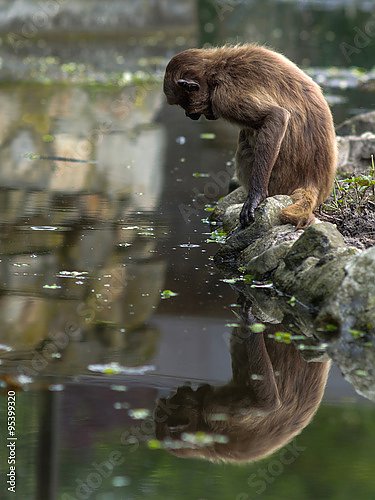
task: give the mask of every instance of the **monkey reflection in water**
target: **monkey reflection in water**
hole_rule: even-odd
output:
[[[171,453],[181,457],[194,457],[207,459],[216,462],[243,462],[256,460],[266,457],[285,445],[301,432],[311,421],[321,401],[326,383],[330,366],[328,358],[315,356],[308,362],[295,345],[276,341],[273,334],[282,329],[280,325],[271,325],[262,333],[252,333],[250,326],[256,322],[250,311],[249,303],[242,299],[241,322],[234,330],[231,337],[232,380],[224,386],[214,387],[207,385],[201,386],[195,391],[187,386],[178,388],[176,394],[168,399],[160,399],[155,412],[155,426],[157,439],[164,442]],[[225,442],[211,442],[207,444],[187,443],[183,436],[199,432],[214,435],[225,436]]]

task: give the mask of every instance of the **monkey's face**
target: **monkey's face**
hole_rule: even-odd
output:
[[[203,114],[208,120],[213,120],[217,119],[213,112],[211,104],[210,91],[207,82],[204,77],[199,75],[198,71],[186,70],[183,60],[183,53],[171,60],[167,67],[164,82],[164,92],[166,96],[168,104],[173,105],[178,105],[185,110],[185,115],[193,120],[198,120]]]

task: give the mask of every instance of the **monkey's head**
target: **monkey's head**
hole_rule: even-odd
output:
[[[214,120],[218,118],[214,113],[212,109],[211,98],[211,91],[207,75],[208,63],[206,52],[198,49],[191,49],[178,54],[172,58],[166,69],[164,81],[164,92],[167,98],[168,104],[181,106],[185,111],[186,116],[194,120],[198,120],[202,114],[209,120]]]
[[[183,458],[197,458],[206,459],[213,462],[230,462],[237,463],[254,461],[263,458],[289,442],[300,430],[296,431],[285,426],[282,413],[272,413],[260,419],[252,418],[250,411],[241,411],[236,415],[232,414],[227,400],[222,400],[221,390],[206,384],[194,391],[189,387],[185,386],[178,388],[176,393],[168,399],[160,399],[154,413],[155,427],[155,437],[164,443],[166,449],[174,455]],[[233,396],[237,389],[233,386]]]

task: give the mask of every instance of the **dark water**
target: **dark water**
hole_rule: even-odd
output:
[[[229,343],[249,320],[246,307],[238,303],[238,294],[216,271],[211,260],[219,246],[210,240],[209,209],[214,200],[225,194],[235,146],[236,131],[221,123],[187,121],[180,110],[166,107],[159,83],[140,83],[131,87],[17,83],[0,86],[0,318],[0,371],[2,382],[1,428],[6,427],[6,392],[16,391],[17,493],[7,492],[8,450],[4,434],[0,450],[3,498],[38,499],[223,499],[374,499],[375,412],[371,403],[357,394],[333,365],[320,407],[318,387],[311,389],[316,416],[297,438],[280,451],[263,460],[240,465],[177,457],[191,439],[198,455],[213,444],[203,442],[211,436],[197,416],[203,411],[198,389],[202,383],[218,387],[228,407],[238,395],[239,406],[229,426],[215,431],[217,449],[234,444],[225,457],[235,459],[234,447],[248,439],[242,420],[249,412],[244,386],[253,359],[264,359],[250,338],[241,336],[240,349],[232,357],[236,385],[225,388],[232,375]],[[353,27],[363,25],[371,13],[366,2],[357,10],[351,4],[302,2],[257,2],[241,6],[228,2],[229,10],[210,2],[198,2],[200,43],[220,43],[229,39],[267,41],[304,66],[348,66],[338,43],[351,39]],[[353,72],[339,73],[340,82],[325,88],[337,122],[375,105],[375,95],[352,85]],[[304,394],[306,381],[316,379],[293,345],[276,344],[271,338],[283,379],[291,374],[285,367],[300,366],[290,381],[296,400]],[[375,64],[371,43],[353,57],[352,65],[371,69]],[[267,374],[250,383],[250,391],[268,391]],[[280,415],[277,425],[280,436],[289,425],[287,415]],[[167,58],[174,49],[153,47],[152,54]],[[188,383],[195,392],[184,387],[170,403],[163,401]],[[160,420],[156,411],[159,399],[166,404]],[[333,71],[313,72],[324,81]],[[220,462],[220,451],[214,458]]]

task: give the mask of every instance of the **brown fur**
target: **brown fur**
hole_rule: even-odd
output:
[[[226,436],[229,441],[225,444],[218,444],[204,446],[172,447],[171,452],[179,456],[203,458],[216,461],[246,462],[263,458],[285,445],[300,432],[310,422],[318,407],[322,398],[330,366],[329,361],[317,362],[306,362],[294,345],[287,345],[269,338],[269,334],[280,330],[280,325],[270,326],[264,334],[254,334],[250,332],[248,323],[244,323],[241,327],[236,328],[232,336],[232,362],[233,378],[228,384],[221,387],[203,386],[196,391],[188,387],[179,388],[174,396],[168,400],[161,400],[155,413],[156,433],[157,438],[178,441],[183,432],[192,433],[199,432],[212,433]],[[218,414],[227,416],[225,420],[213,420]]]
[[[187,115],[195,119],[202,114],[209,119],[223,118],[241,127],[236,157],[237,175],[241,183],[250,192],[240,217],[242,227],[252,221],[255,208],[268,195],[286,194],[291,196],[295,203],[282,211],[281,219],[303,228],[313,220],[313,210],[329,196],[335,175],[337,157],[334,127],[330,109],[319,87],[310,77],[284,56],[266,48],[255,45],[238,46],[207,49],[190,49],[175,56],[167,66],[164,84],[164,90],[169,104],[178,104],[184,108]],[[177,81],[186,79],[190,84],[183,87]]]

